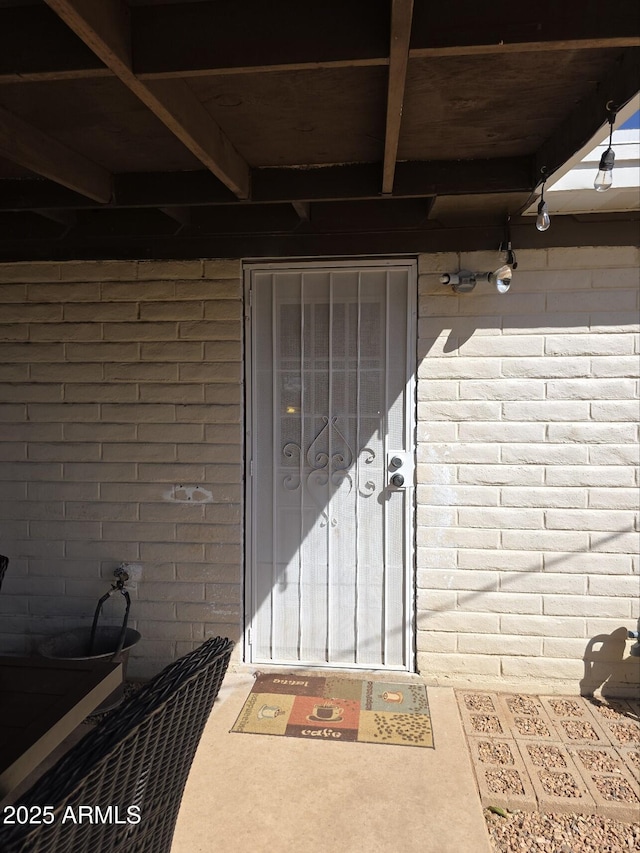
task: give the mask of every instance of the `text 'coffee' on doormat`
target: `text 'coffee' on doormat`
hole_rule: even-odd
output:
[[[232,732],[298,737],[316,740],[361,742],[426,747],[434,747],[426,689],[424,685],[412,683],[394,683],[334,676],[329,677],[303,676],[287,674],[259,674],[245,703],[233,727]]]

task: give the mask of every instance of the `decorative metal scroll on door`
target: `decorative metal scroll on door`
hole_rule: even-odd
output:
[[[338,524],[338,520],[326,511],[332,494],[347,484],[347,495],[353,490],[353,479],[349,472],[355,460],[354,452],[346,437],[337,425],[338,416],[328,417],[322,416],[323,425],[303,455],[301,445],[291,441],[284,445],[282,452],[285,458],[292,460],[298,457],[299,466],[297,474],[290,474],[284,477],[283,484],[288,491],[296,491],[304,485],[308,493],[321,514],[320,526],[324,528],[328,524],[335,528]],[[365,464],[370,464],[374,461],[376,454],[371,448],[365,447],[359,453]],[[364,497],[369,497],[375,489],[373,482],[369,480],[359,488],[359,493]],[[305,461],[310,470],[305,476]],[[322,449],[326,442],[330,450]]]

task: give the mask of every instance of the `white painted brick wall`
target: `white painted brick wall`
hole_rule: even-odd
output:
[[[242,449],[242,298],[240,261],[114,262],[0,265],[0,550],[12,558],[0,598],[0,652],[31,652],[40,638],[91,621],[97,599],[109,588],[113,570],[124,560],[132,563],[132,623],[144,636],[133,652],[130,671],[146,675],[211,634],[241,637]],[[122,613],[114,604],[107,615],[113,622]]]
[[[638,382],[639,260],[636,248],[604,248],[532,250],[521,253],[510,293],[498,296],[489,284],[478,284],[473,294],[457,296],[438,283],[442,271],[495,268],[497,259],[490,253],[426,255],[419,258],[417,597],[417,657],[422,674],[435,682],[503,686],[536,683],[550,690],[579,690],[594,638],[637,627],[640,586],[638,573]],[[632,690],[619,665],[611,665],[608,689]]]
[[[577,689],[585,670],[583,657],[593,638],[636,626],[638,582],[638,252],[633,248],[523,251],[510,293],[500,297],[484,284],[467,296],[456,296],[438,284],[439,273],[459,268],[490,269],[496,264],[491,253],[423,255],[419,258],[417,596],[417,660],[424,677],[445,683]],[[242,592],[242,326],[240,262],[233,261],[99,262],[0,265],[0,542],[13,559],[0,598],[0,651],[29,652],[40,637],[87,622],[115,567],[124,560],[134,564],[133,622],[145,636],[132,660],[132,671],[145,675],[215,632],[240,638]]]

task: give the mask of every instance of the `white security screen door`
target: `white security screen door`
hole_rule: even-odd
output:
[[[250,438],[248,554],[248,657],[252,662],[409,670],[412,665],[413,484],[415,267],[406,262],[285,268],[274,265],[249,269],[248,284],[251,309],[250,344]]]

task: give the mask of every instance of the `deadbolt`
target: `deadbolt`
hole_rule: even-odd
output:
[[[401,457],[397,456],[393,456],[390,461],[390,466],[395,469],[397,469],[401,467],[403,463],[403,461]]]
[[[404,476],[398,472],[391,477],[391,481],[392,485],[398,488],[402,487],[404,484]]]

